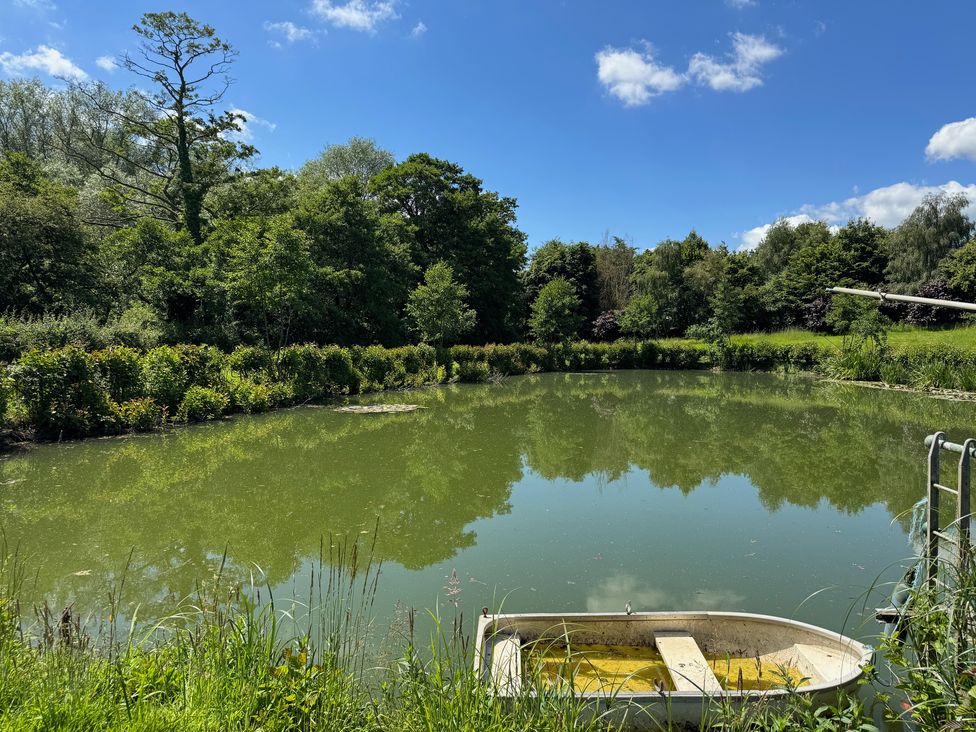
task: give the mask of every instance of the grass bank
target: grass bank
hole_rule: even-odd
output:
[[[440,732],[453,729],[479,732],[622,729],[638,708],[616,706],[614,722],[606,715],[586,715],[579,699],[529,679],[527,693],[509,701],[495,698],[488,683],[472,670],[472,650],[463,618],[435,619],[435,631],[422,641],[414,635],[413,613],[392,636],[400,649],[390,657],[377,656],[370,616],[379,570],[367,560],[357,569],[356,546],[346,546],[319,564],[307,602],[253,603],[257,588],[227,587],[218,575],[174,616],[120,638],[87,636],[77,621],[78,607],[52,614],[41,609],[36,618],[21,617],[16,597],[22,573],[9,557],[0,557],[0,730],[249,730],[269,732],[300,730]],[[703,716],[702,728],[730,732],[750,730],[874,730],[857,699],[844,699],[839,707],[819,705],[795,694],[776,710],[759,703],[739,712],[717,705]]]
[[[886,383],[925,389],[976,391],[976,328],[937,331],[899,330],[882,340],[830,337],[802,331],[737,336],[712,345],[690,340],[582,342],[544,347],[526,344],[466,346],[437,349],[423,345],[398,348],[295,345],[276,351],[242,346],[227,354],[211,346],[190,345],[162,346],[143,351],[121,345],[91,352],[75,346],[25,352],[0,370],[0,439],[57,439],[153,430],[165,424],[210,420],[231,413],[249,413],[363,393],[457,382],[484,382],[505,376],[549,372],[627,369],[797,370],[815,372],[831,378]]]

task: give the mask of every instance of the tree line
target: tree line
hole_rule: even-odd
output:
[[[602,243],[549,241],[528,254],[525,234],[516,227],[516,200],[491,191],[458,164],[418,152],[400,161],[370,140],[358,138],[330,147],[296,171],[255,165],[257,150],[246,141],[244,115],[222,108],[236,51],[211,28],[182,13],[147,13],[133,28],[139,47],[120,62],[147,87],[118,91],[97,82],[48,87],[36,80],[0,81],[0,307],[9,322],[81,314],[168,342],[204,342],[226,347],[251,343],[276,348],[298,342],[398,345],[414,341],[435,344],[665,337],[802,327],[844,333],[867,305],[825,295],[831,285],[856,285],[941,297],[976,300],[976,245],[964,195],[930,196],[894,230],[858,218],[837,229],[820,222],[773,225],[754,252],[713,247],[695,232],[641,251],[618,237]],[[927,308],[902,308],[891,316],[928,325],[954,315]]]

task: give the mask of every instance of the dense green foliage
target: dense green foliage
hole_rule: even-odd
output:
[[[543,331],[563,333],[562,323],[543,324],[531,311],[545,285],[562,278],[576,290],[574,338],[604,340],[679,336],[702,324],[726,334],[797,327],[844,334],[852,323],[849,313],[835,313],[826,287],[853,285],[976,299],[976,262],[964,196],[930,196],[899,226],[890,231],[861,218],[836,229],[823,222],[776,222],[752,252],[713,247],[692,230],[685,238],[636,247],[614,236],[602,244],[551,240],[528,254],[525,235],[516,227],[516,200],[484,188],[482,181],[456,163],[417,152],[400,161],[371,140],[354,137],[345,144],[332,144],[296,172],[251,166],[256,150],[242,141],[242,115],[222,107],[236,51],[213,30],[182,13],[147,13],[134,28],[140,48],[122,62],[134,73],[144,75],[145,88],[119,92],[97,83],[49,89],[36,80],[0,80],[0,359],[10,360],[31,346],[77,345],[92,349],[114,344],[150,348],[161,343],[208,343],[229,350],[240,344],[279,348],[294,343],[401,346],[413,341],[503,343],[530,339]],[[441,262],[450,268],[476,323],[439,336],[420,327],[407,305],[431,267]],[[885,316],[919,325],[951,322],[945,310],[888,307]]]
[[[817,372],[832,378],[880,382],[917,388],[976,391],[976,347],[951,344],[952,338],[889,340],[876,310],[868,312],[843,340],[815,339],[801,332],[799,338],[740,336],[730,338],[710,326],[700,340],[585,342],[564,340],[576,327],[573,312],[566,306],[562,314],[541,319],[544,323],[563,322],[563,333],[545,330],[538,346],[523,344],[439,347],[424,345],[393,348],[292,345],[273,350],[262,346],[240,346],[229,354],[209,345],[158,346],[144,352],[121,345],[88,351],[73,345],[45,350],[33,348],[9,365],[6,378],[0,380],[0,433],[49,439],[148,430],[166,423],[212,419],[228,413],[246,413],[371,391],[408,388],[454,382],[485,382],[493,377],[559,371],[634,369],[668,369],[781,370]],[[575,295],[567,282],[557,279],[547,287],[565,291],[564,307]],[[969,330],[945,331],[945,335],[968,334]]]
[[[557,277],[546,284],[540,289],[532,304],[529,326],[531,333],[536,340],[543,343],[556,343],[570,341],[576,336],[585,317],[580,313],[581,300],[574,285],[569,281],[561,277]]]
[[[424,275],[424,282],[411,293],[407,305],[407,313],[412,322],[412,327],[424,343],[433,342],[440,346],[455,342],[474,327],[478,314],[465,304],[470,294],[465,286],[455,281],[453,269],[444,262],[437,262],[428,268]]]

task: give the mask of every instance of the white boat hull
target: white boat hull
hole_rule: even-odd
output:
[[[788,619],[747,613],[700,612],[656,612],[652,613],[610,613],[512,614],[487,615],[479,618],[475,643],[475,668],[498,696],[509,697],[534,692],[524,678],[520,650],[542,641],[557,641],[564,637],[571,644],[621,645],[653,648],[664,657],[672,682],[666,690],[576,692],[588,715],[601,714],[618,722],[625,717],[628,727],[658,729],[661,721],[697,725],[706,719],[717,703],[734,707],[752,703],[778,704],[792,692],[832,700],[841,690],[856,682],[873,658],[872,648],[832,631]],[[807,681],[794,692],[784,688],[749,690],[723,688],[711,671],[702,667],[703,653],[741,658],[761,657],[795,668]]]

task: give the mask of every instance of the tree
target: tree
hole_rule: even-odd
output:
[[[887,252],[889,232],[886,228],[876,225],[865,218],[851,219],[846,225],[838,230],[835,237],[841,253],[846,257],[847,262],[845,276],[854,282],[876,288],[883,280],[888,260]]]
[[[824,240],[815,240],[801,247],[793,253],[784,269],[767,282],[764,288],[770,310],[775,313],[778,326],[788,326],[802,324],[805,307],[824,294],[829,286],[854,284],[845,276],[850,267],[848,259],[840,248],[838,241],[829,236]]]
[[[927,196],[902,224],[895,229],[890,238],[890,257],[886,273],[892,288],[901,291],[911,291],[930,278],[940,263],[949,253],[963,245],[973,233],[973,224],[963,212],[969,202],[964,194],[942,194]]]
[[[116,296],[127,305],[135,300],[151,306],[168,321],[178,320],[183,321],[190,317],[196,306],[196,299],[189,291],[189,273],[194,267],[190,254],[194,248],[186,232],[179,232],[154,219],[143,219],[134,226],[120,230],[107,238],[105,244],[113,264],[111,276]]]
[[[395,164],[395,159],[392,153],[377,146],[374,140],[360,137],[352,137],[344,144],[328,145],[318,157],[305,163],[300,170],[298,176],[299,187],[303,193],[311,193],[322,188],[329,183],[345,177],[354,177],[360,184],[362,193],[366,194],[371,179],[379,173]]]
[[[0,299],[0,311],[11,310],[26,313],[39,314],[49,310],[63,310],[91,303],[91,298],[98,291],[95,287],[97,262],[95,249],[85,236],[75,214],[76,198],[74,191],[58,185],[49,180],[34,161],[19,153],[8,153],[0,163]]]
[[[423,154],[414,154],[400,164],[386,169],[374,177],[370,185],[384,213],[397,215],[402,219],[404,240],[408,244],[412,262],[421,271],[440,261],[447,263],[470,294],[470,305],[478,314],[476,337],[480,342],[505,341],[516,337],[522,312],[520,273],[525,261],[525,235],[515,227],[516,200],[483,190],[481,180],[467,173],[458,165]]]
[[[534,338],[541,343],[559,343],[568,341],[576,337],[583,322],[583,317],[580,313],[581,301],[573,285],[565,278],[555,278],[543,287],[532,304],[529,326]]]
[[[234,246],[228,246],[227,281],[231,303],[238,318],[260,335],[268,348],[280,348],[295,340],[294,336],[312,328],[307,321],[315,321],[320,300],[317,294],[321,287],[328,284],[329,272],[315,267],[310,251],[310,241],[306,235],[293,227],[288,216],[279,217],[234,223],[224,233],[218,229],[217,236],[235,237]]]
[[[141,39],[138,56],[125,55],[124,68],[156,85],[156,92],[139,94],[137,100],[109,93],[101,86],[75,85],[74,90],[83,95],[95,114],[106,117],[126,133],[124,141],[91,130],[84,144],[70,154],[95,168],[117,198],[118,205],[130,207],[134,215],[154,217],[182,225],[196,244],[203,243],[206,216],[205,201],[209,191],[235,174],[238,164],[255,154],[255,148],[234,139],[244,116],[235,112],[214,112],[232,81],[227,74],[237,52],[217,36],[212,26],[200,24],[185,13],[146,13],[133,30]]]
[[[630,284],[629,280],[634,264],[635,250],[619,237],[614,237],[614,243],[610,245],[605,244],[595,247],[595,263],[599,295],[599,306],[601,311],[622,310],[626,305],[630,296]]]
[[[728,333],[746,330],[764,330],[772,326],[762,289],[763,276],[752,255],[746,251],[740,251],[729,255],[726,261],[722,279],[712,300],[714,316],[722,323]],[[719,303],[719,289],[727,289],[721,296],[730,299],[730,303],[724,314]]]
[[[467,306],[468,290],[464,285],[455,281],[453,269],[445,262],[437,262],[430,266],[424,274],[424,283],[416,287],[410,294],[406,309],[415,330],[423,342],[434,343],[440,346],[454,342],[474,327],[477,317],[476,311]]]
[[[648,338],[660,335],[662,331],[661,303],[652,293],[633,294],[619,321],[622,333],[640,338]]]
[[[206,197],[204,205],[218,219],[242,218],[260,216],[276,216],[292,210],[296,204],[296,176],[275,166],[273,167],[244,172],[211,189]]]
[[[580,328],[584,328],[593,322],[599,314],[599,290],[594,249],[587,243],[566,244],[558,240],[551,240],[534,251],[530,258],[528,268],[524,274],[525,298],[530,305],[536,301],[542,289],[549,283],[556,279],[564,279],[572,285],[579,299]]]
[[[831,236],[828,226],[822,222],[806,222],[795,225],[784,219],[779,219],[768,231],[754,252],[755,262],[767,280],[781,272],[786,266],[793,254],[809,244],[826,242]]]
[[[935,278],[943,281],[948,285],[953,297],[970,302],[976,302],[976,240],[972,240],[952,253],[940,263]]]
[[[683,241],[665,240],[652,250],[647,250],[636,257],[631,275],[631,299],[623,312],[620,322],[622,330],[626,333],[642,337],[657,335],[683,335],[688,327],[707,319],[708,298],[695,291],[702,281],[715,279],[716,275],[710,271],[717,264],[721,266],[722,253],[714,254],[707,242],[692,230]],[[709,260],[709,264],[703,264],[703,260]]]
[[[397,345],[404,341],[402,314],[415,274],[397,219],[381,216],[376,202],[365,197],[363,185],[355,177],[344,177],[326,184],[323,188],[304,197],[295,214],[296,225],[310,236],[312,257],[317,266],[332,268],[337,274],[332,291],[321,295],[328,300],[330,311],[323,339],[342,344],[381,343],[385,345]]]

